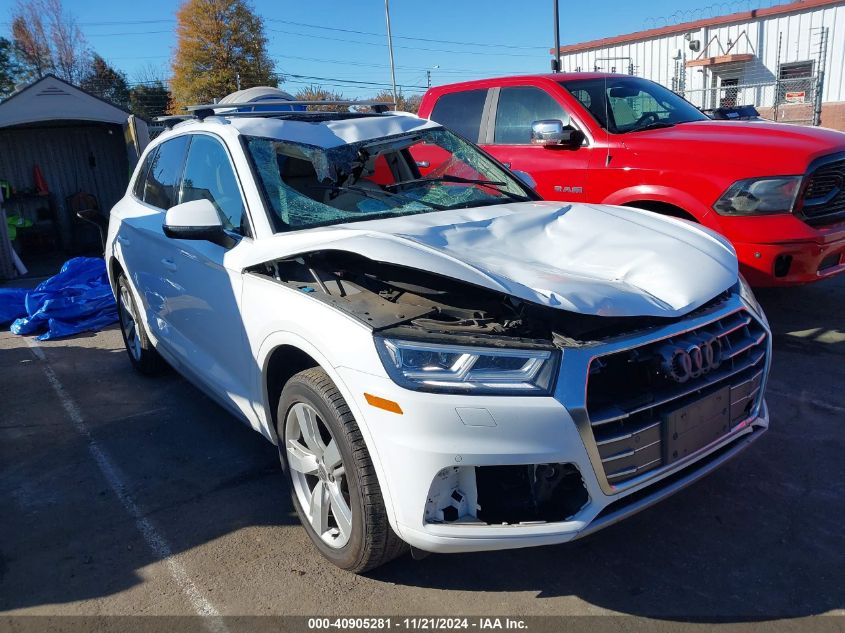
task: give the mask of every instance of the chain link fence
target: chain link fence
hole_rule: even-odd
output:
[[[675,89],[679,94],[698,107],[704,110],[711,110],[722,107],[732,107],[746,105],[754,105],[763,119],[787,123],[813,125],[817,107],[819,79],[817,76],[804,77],[752,83],[727,82],[722,81],[720,86],[702,89]]]

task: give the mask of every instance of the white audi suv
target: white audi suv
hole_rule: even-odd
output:
[[[706,474],[759,438],[769,425],[763,394],[770,362],[770,332],[762,310],[737,271],[736,255],[723,237],[692,223],[629,208],[540,201],[531,187],[477,147],[434,122],[392,112],[244,112],[231,105],[199,108],[149,144],[124,197],[111,211],[106,257],[129,359],[142,374],[158,371],[165,361],[230,412],[277,445],[296,511],[319,552],[342,568],[362,573],[412,548],[432,552],[466,552],[561,543],[583,536],[652,504]]]

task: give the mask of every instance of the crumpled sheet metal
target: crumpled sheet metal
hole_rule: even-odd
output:
[[[353,223],[304,232],[297,240],[268,240],[255,250],[256,262],[316,250],[346,250],[372,259],[436,273],[506,293],[531,302],[573,312],[603,316],[683,316],[737,283],[738,269],[735,252],[725,238],[698,225],[634,209],[601,205],[538,202],[510,204]]]

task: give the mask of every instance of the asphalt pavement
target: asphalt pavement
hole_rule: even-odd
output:
[[[805,287],[759,292],[774,329],[775,357],[767,396],[772,416],[771,431],[737,459],[663,503],[583,540],[556,547],[462,555],[434,555],[417,562],[407,557],[360,577],[336,569],[317,555],[294,514],[284,487],[275,446],[231,417],[173,371],[151,380],[132,372],[117,329],[37,345],[4,331],[0,340],[0,614],[299,615],[457,614],[519,615],[630,614],[666,621],[728,622],[845,613],[845,279]]]

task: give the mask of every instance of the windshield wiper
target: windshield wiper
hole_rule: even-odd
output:
[[[334,191],[350,191],[371,199],[382,200],[385,196],[390,197],[395,197],[410,202],[414,202],[431,208],[435,210],[446,210],[448,207],[426,201],[422,201],[391,191],[384,189],[378,190],[373,190],[353,185],[315,185],[316,188]]]
[[[475,184],[492,188],[513,200],[520,201],[530,201],[529,197],[520,195],[501,188],[507,186],[507,182],[481,179],[473,179],[450,175],[443,175],[443,176],[428,178],[417,178],[384,185],[383,188],[387,190],[411,184],[438,182],[447,182],[467,184]]]

